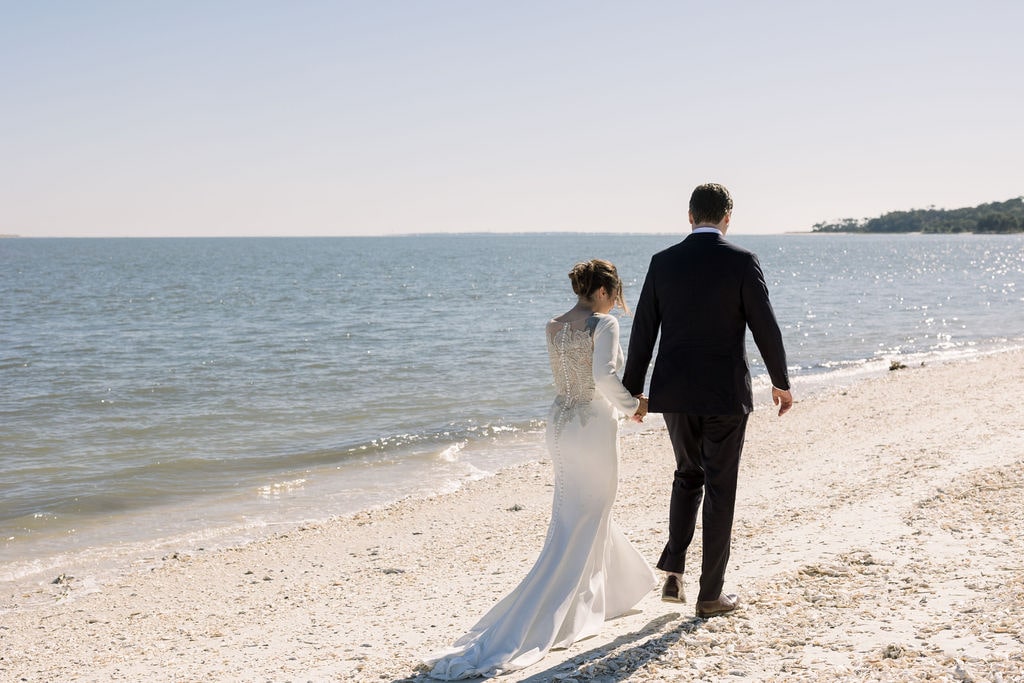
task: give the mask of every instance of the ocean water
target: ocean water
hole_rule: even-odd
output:
[[[574,305],[566,274],[576,260],[609,257],[620,267],[628,303],[635,304],[651,254],[680,240],[678,235],[523,234],[519,235],[434,235],[370,238],[184,239],[3,239],[0,248],[0,581],[54,568],[75,554],[103,557],[173,544],[213,545],[240,541],[280,525],[352,512],[410,495],[434,494],[524,460],[545,457],[542,420],[552,393],[543,332],[546,319]],[[888,371],[889,362],[935,362],[1024,346],[1024,236],[951,235],[737,235],[730,238],[759,254],[783,331],[798,399],[829,386]],[[767,385],[755,346],[748,344],[755,381],[763,394]],[[628,344],[630,318],[622,317],[623,345]]]

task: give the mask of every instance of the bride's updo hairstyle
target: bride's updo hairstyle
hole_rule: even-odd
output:
[[[568,274],[573,290],[576,295],[590,301],[597,290],[603,287],[614,297],[617,305],[628,315],[629,311],[623,296],[622,282],[618,275],[616,267],[609,261],[601,259],[593,259],[589,261],[577,263]]]

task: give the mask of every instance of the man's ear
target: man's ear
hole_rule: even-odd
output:
[[[688,217],[690,225],[693,226],[695,225],[695,221],[693,215],[691,211],[688,211]]]

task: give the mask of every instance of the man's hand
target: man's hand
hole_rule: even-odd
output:
[[[772,397],[773,403],[779,407],[778,415],[781,416],[787,412],[793,406],[793,398],[791,392],[788,390],[783,390],[773,387],[772,390]]]
[[[642,394],[640,394],[635,397],[639,399],[639,405],[635,413],[630,419],[641,424],[648,411],[648,399]]]

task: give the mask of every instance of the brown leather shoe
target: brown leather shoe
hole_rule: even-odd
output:
[[[662,591],[662,601],[668,602],[685,603],[686,599],[681,580],[677,577],[670,574],[666,578]]]
[[[735,610],[739,603],[738,596],[734,594],[721,594],[718,599],[711,601],[698,601],[696,604],[696,616],[700,618],[708,618],[729,613]]]

